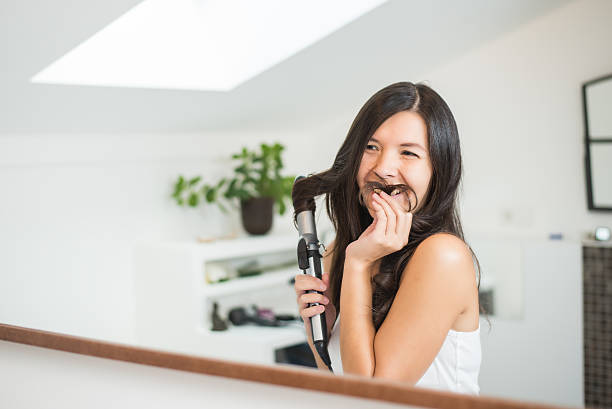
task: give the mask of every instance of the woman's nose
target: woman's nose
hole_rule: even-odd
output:
[[[375,174],[382,179],[393,178],[397,176],[398,168],[397,162],[395,158],[388,155],[381,154],[378,159],[373,170]]]

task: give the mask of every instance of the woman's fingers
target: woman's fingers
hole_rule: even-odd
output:
[[[302,306],[303,306],[309,303],[321,303],[326,305],[329,304],[329,299],[325,296],[323,294],[315,293],[304,293],[298,297],[298,303]]]
[[[386,235],[389,240],[389,244],[396,250],[404,246],[408,241],[408,239],[412,222],[412,214],[405,211],[394,198],[382,191],[376,201],[384,211],[388,221],[387,224]]]
[[[386,214],[382,206],[379,201],[381,199],[373,199],[372,204],[375,214],[372,230],[372,233],[375,234],[385,235],[387,221]],[[376,193],[373,194],[376,195]]]
[[[395,233],[403,237],[403,236],[409,232],[406,231],[406,221],[408,214],[400,205],[397,200],[392,197],[384,192],[382,192],[381,197],[385,199],[393,211],[396,217],[396,224]]]
[[[305,319],[309,318],[316,315],[320,314],[325,311],[325,307],[322,305],[319,305],[315,306],[302,309],[300,312],[301,317]]]
[[[294,286],[297,297],[297,301],[299,313],[303,320],[305,329],[310,344],[312,342],[312,338],[309,318],[325,312],[326,305],[330,304],[330,300],[323,294],[315,292],[308,292],[313,290],[322,292],[326,290],[329,282],[329,273],[324,273],[321,279],[305,274],[297,274],[295,277],[295,282]],[[313,303],[320,304],[308,306]],[[329,322],[326,324],[329,326]]]
[[[295,277],[295,282],[294,287],[297,295],[299,295],[305,291],[309,290],[326,291],[327,285],[323,281],[315,277],[311,276],[307,274],[297,274]]]
[[[394,211],[390,206],[386,199],[388,195],[382,191],[379,195],[375,196],[375,199],[382,208],[387,220],[385,231],[385,234],[388,235],[395,234],[396,226],[397,222],[397,218]],[[387,195],[384,199],[382,195]]]

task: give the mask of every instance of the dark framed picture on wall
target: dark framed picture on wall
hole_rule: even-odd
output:
[[[588,209],[596,211],[612,211],[612,73],[608,75],[591,80],[583,84],[582,90],[585,132],[585,167]]]

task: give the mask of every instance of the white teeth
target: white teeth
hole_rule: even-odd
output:
[[[400,190],[397,188],[396,188],[391,192],[391,196],[392,196],[396,195],[400,193]]]

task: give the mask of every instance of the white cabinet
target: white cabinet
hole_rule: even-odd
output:
[[[291,278],[300,273],[295,256],[298,236],[294,235],[274,236],[251,236],[208,243],[185,242],[145,243],[135,245],[133,253],[135,334],[137,343],[144,346],[223,359],[269,364],[274,363],[274,350],[307,341],[301,320],[287,327],[263,327],[250,324],[243,326],[233,326],[228,322],[228,331],[211,331],[211,317],[213,301],[218,303],[220,316],[227,319],[227,311],[234,306],[244,306],[251,314],[250,305],[255,304],[261,308],[270,308],[276,313],[289,313],[298,316],[298,310]],[[238,278],[223,282],[209,283],[206,279],[207,264],[225,262],[235,262],[276,258],[295,259],[295,264],[253,276]]]

